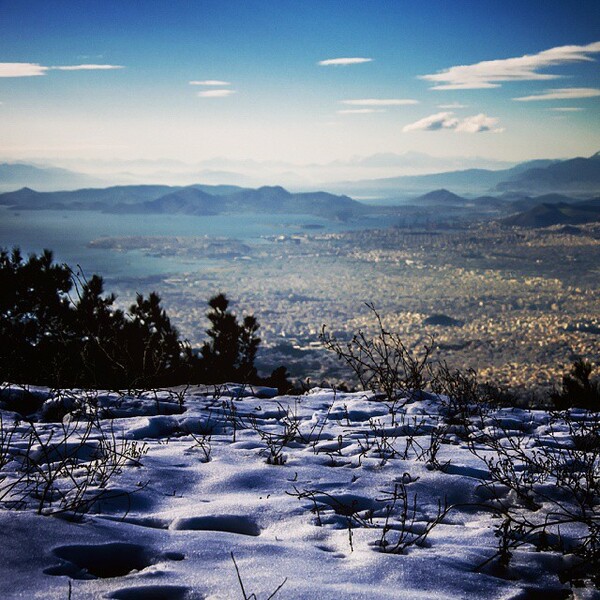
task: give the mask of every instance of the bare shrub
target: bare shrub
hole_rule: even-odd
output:
[[[416,356],[406,347],[399,334],[389,331],[384,327],[382,319],[372,303],[365,304],[372,313],[377,324],[377,331],[374,337],[370,338],[361,330],[348,341],[341,341],[329,334],[324,325],[319,338],[325,348],[332,351],[350,367],[363,389],[382,393],[394,420],[398,408],[406,403],[412,396],[425,388],[426,368],[433,345],[433,340],[425,345],[420,356]]]
[[[317,447],[321,440],[325,428],[331,416],[331,413],[337,400],[337,390],[334,386],[333,391],[333,398],[331,402],[328,406],[324,416],[321,420],[317,419],[315,421],[307,432],[303,432],[299,425],[297,432],[297,437],[300,442],[306,444],[310,444],[314,455],[318,453]]]
[[[432,519],[428,518],[425,522],[418,522],[417,493],[409,500],[406,483],[402,482],[395,484],[391,492],[384,492],[384,497],[365,504],[371,504],[373,508],[361,509],[355,499],[347,499],[342,496],[338,497],[318,489],[308,489],[300,490],[294,486],[294,492],[286,493],[301,500],[310,500],[311,510],[316,516],[316,523],[319,527],[324,525],[323,514],[329,510],[345,519],[350,549],[354,549],[352,529],[363,528],[380,530],[380,536],[376,543],[383,553],[403,554],[410,546],[423,545],[431,531],[440,523],[453,507],[439,500],[436,514]],[[375,508],[385,501],[385,507],[381,509]]]
[[[84,420],[77,417],[59,424],[43,425],[30,421],[24,425],[15,424],[7,429],[1,421],[0,439],[8,440],[9,444],[15,441],[15,448],[9,449],[10,461],[0,465],[0,504],[9,509],[34,508],[38,514],[48,514],[66,513],[77,519],[85,514],[100,500],[109,495],[114,496],[106,486],[127,464],[140,465],[140,460],[147,451],[147,446],[115,434],[112,422],[105,426],[99,418]]]
[[[0,414],[0,472],[12,459],[12,451],[11,453],[13,439],[17,430],[17,421],[10,425],[5,422],[1,413]],[[1,484],[2,479],[0,479]]]
[[[488,414],[492,407],[494,399],[490,387],[479,383],[476,372],[472,369],[462,371],[458,369],[452,369],[443,361],[430,370],[431,376],[431,390],[435,395],[441,408],[442,421],[448,431],[453,433],[463,440],[468,439],[468,430],[470,426],[470,421],[474,416],[481,420]]]
[[[495,559],[504,567],[509,566],[514,550],[523,546],[532,546],[539,550],[553,550],[572,556],[572,566],[559,574],[562,581],[574,582],[587,580],[600,585],[600,515],[598,508],[600,499],[600,416],[596,413],[574,413],[567,411],[552,414],[542,438],[536,436],[532,445],[530,436],[517,436],[505,426],[500,418],[488,419],[485,427],[472,428],[469,449],[486,465],[490,479],[481,483],[490,497],[487,507],[500,519],[495,532],[499,541],[497,552],[479,566],[480,569]]]
[[[417,493],[413,495],[412,501],[409,500],[407,488],[405,483],[401,482],[394,485],[393,490],[383,499],[387,502],[385,510],[385,518],[378,544],[383,552],[397,554],[404,554],[409,547],[423,545],[431,532],[444,518],[448,514],[452,507],[448,505],[446,500],[438,502],[437,512],[433,518],[426,521],[424,525],[417,526]]]
[[[297,413],[297,404],[292,411],[289,407],[284,408],[282,404],[278,403],[279,413],[277,420],[279,428],[277,431],[270,431],[263,428],[255,415],[248,416],[247,421],[249,427],[255,431],[266,446],[267,454],[267,464],[278,465],[283,465],[286,461],[286,457],[284,453],[284,448],[290,443],[299,437],[299,432],[300,420]]]
[[[348,534],[348,541],[351,552],[354,552],[353,529],[357,527],[364,528],[369,528],[373,527],[373,512],[371,509],[363,510],[360,509],[355,499],[346,500],[324,491],[316,489],[309,489],[299,490],[294,486],[294,492],[287,492],[288,494],[300,500],[308,499],[312,505],[312,511],[316,516],[316,522],[318,526],[323,526],[322,514],[328,510],[332,510],[335,515],[344,518]]]
[[[182,427],[181,430],[184,434],[190,436],[194,442],[190,449],[199,449],[202,454],[202,462],[207,463],[211,461],[212,453],[212,438],[214,427],[212,420],[212,413],[210,410],[206,423],[201,432],[194,432],[188,427]]]
[[[254,592],[249,594],[246,592],[239,568],[235,559],[233,552],[230,553],[236,572],[238,581],[242,594],[244,600],[258,600],[258,598]],[[266,600],[272,600],[276,595],[283,587],[287,581],[286,577],[279,586],[268,596]]]

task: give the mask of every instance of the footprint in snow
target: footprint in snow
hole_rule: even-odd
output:
[[[170,529],[175,530],[216,531],[251,536],[258,536],[261,532],[255,521],[246,516],[232,515],[219,515],[217,516],[201,516],[177,519],[171,523]]]
[[[119,589],[109,594],[106,598],[117,600],[203,600],[204,596],[200,596],[189,588],[181,586],[176,586],[167,585],[163,586],[143,586]]]

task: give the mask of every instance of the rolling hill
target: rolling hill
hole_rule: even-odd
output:
[[[463,206],[469,202],[468,200],[449,191],[449,190],[443,188],[432,191],[412,199],[410,203],[414,205],[427,206]]]
[[[594,198],[594,199],[573,203],[560,202],[556,203],[544,203],[506,218],[502,221],[505,225],[514,226],[535,228],[552,226],[553,225],[575,225],[593,222],[600,221],[600,198]]]
[[[363,214],[368,210],[366,206],[346,196],[338,196],[325,192],[291,193],[279,186],[267,186],[256,189],[238,188],[234,186],[216,186],[196,185],[187,187],[153,186],[117,186],[101,189],[89,189],[55,192],[39,192],[29,188],[23,188],[17,191],[0,194],[0,204],[21,210],[88,210],[111,213],[130,214],[171,214],[208,215],[233,213],[309,214],[337,220],[346,220]]]

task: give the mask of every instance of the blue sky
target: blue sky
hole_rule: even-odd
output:
[[[600,5],[598,1],[557,2],[547,1],[335,1],[331,0],[213,1],[40,1],[0,0],[0,158],[11,160],[38,158],[172,158],[191,162],[216,156],[297,162],[322,162],[381,152],[424,152],[434,155],[481,156],[503,160],[587,155],[600,150]]]

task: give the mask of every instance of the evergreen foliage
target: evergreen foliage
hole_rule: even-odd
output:
[[[562,410],[574,407],[578,407],[595,411],[600,411],[600,381],[591,379],[593,366],[589,361],[578,358],[573,363],[568,374],[563,375],[561,392],[556,392],[550,396],[557,409]]]
[[[18,381],[28,379],[35,383],[46,370],[58,371],[67,357],[60,351],[68,344],[69,329],[66,325],[72,315],[69,301],[66,296],[72,285],[70,274],[64,267],[52,264],[52,253],[46,250],[39,256],[32,255],[26,262],[17,248],[10,252],[0,251],[0,367],[4,379],[9,376]]]
[[[260,326],[254,316],[245,316],[241,324],[233,313],[228,310],[229,302],[224,294],[219,294],[208,301],[211,310],[207,315],[212,327],[206,332],[210,339],[200,348],[206,375],[216,382],[234,381],[249,382],[257,381],[257,374],[254,362],[261,339],[255,335]]]
[[[113,308],[115,295],[104,295],[102,278],[95,274],[89,281],[74,275],[69,266],[53,264],[52,252],[46,250],[39,256],[32,254],[26,261],[16,248],[12,253],[0,251],[0,374],[2,379],[54,386],[103,387],[142,387],[171,384],[188,367],[186,350],[160,303],[160,297],[153,292],[146,298],[140,295],[127,312]]]
[[[208,340],[196,354],[182,339],[161,304],[160,296],[153,292],[146,297],[139,293],[127,312],[114,307],[115,294],[105,294],[103,280],[97,274],[88,279],[76,274],[66,265],[54,264],[52,253],[46,249],[38,256],[34,254],[25,259],[17,248],[10,252],[0,249],[0,381],[46,385],[53,387],[116,388],[147,388],[188,383],[219,383],[230,381],[242,383],[275,385],[284,392],[289,386],[285,367],[277,368],[268,379],[260,379],[253,363],[261,340],[256,334],[260,326],[254,316],[245,316],[240,324],[236,316],[228,310],[229,302],[223,293],[210,300]]]

